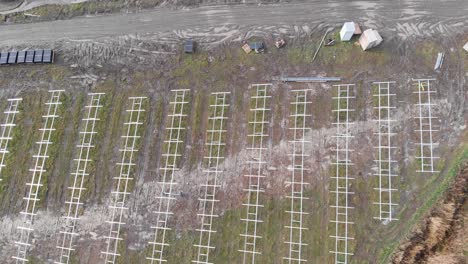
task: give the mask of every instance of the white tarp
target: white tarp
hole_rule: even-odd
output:
[[[378,46],[383,40],[379,33],[378,34],[377,30],[371,29],[366,29],[362,34],[359,40],[359,42],[363,50],[367,50],[374,47]]]
[[[464,45],[463,49],[464,47],[465,51],[467,51],[468,53],[468,42]]]
[[[340,35],[341,41],[350,41],[355,32],[356,27],[354,22],[345,22],[340,32]]]

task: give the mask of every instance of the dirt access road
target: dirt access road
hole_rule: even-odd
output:
[[[378,28],[392,36],[397,36],[403,39],[411,37],[450,36],[468,31],[468,0],[456,0],[442,1],[438,0],[424,1],[411,0],[377,2],[337,0],[333,1],[309,1],[305,3],[295,3],[258,6],[247,5],[227,6],[213,6],[188,9],[173,10],[161,8],[130,14],[114,14],[101,16],[83,17],[68,20],[54,21],[31,24],[0,25],[0,46],[25,45],[43,44],[45,42],[53,42],[60,39],[94,39],[107,36],[175,31],[179,31],[187,29],[201,29],[221,27],[259,25],[266,25],[270,26],[285,25],[319,24],[334,25],[351,19],[359,22],[366,27],[373,27]]]

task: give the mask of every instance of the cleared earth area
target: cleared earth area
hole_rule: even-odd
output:
[[[38,200],[29,263],[50,263],[59,259],[57,246],[67,210],[65,203],[69,198],[81,142],[80,131],[88,131],[82,119],[87,117],[88,93],[105,93],[100,100],[89,164],[75,232],[79,234],[70,263],[103,263],[111,212],[111,192],[116,190],[114,177],[121,175],[122,149],[129,149],[122,137],[136,129],[127,130],[128,110],[135,106],[128,97],[148,97],[138,106],[145,110],[138,122],[137,140],[134,146],[138,151],[130,163],[134,163],[123,220],[116,263],[145,263],[153,250],[149,242],[153,241],[160,201],[158,197],[163,191],[161,167],[169,169],[167,153],[177,153],[177,172],[172,175],[176,183],[168,226],[166,256],[168,263],[189,263],[196,258],[201,205],[202,185],[206,183],[205,158],[210,151],[205,144],[210,139],[213,92],[230,92],[227,98],[225,132],[222,137],[225,158],[219,167],[217,200],[213,228],[212,245],[216,246],[209,258],[214,263],[241,263],[244,227],[247,178],[250,163],[258,160],[257,153],[250,150],[251,122],[257,118],[250,110],[256,91],[251,85],[270,83],[265,145],[261,203],[258,248],[262,253],[255,263],[282,263],[289,250],[284,243],[289,235],[290,187],[287,183],[291,176],[292,126],[298,122],[290,117],[299,111],[290,104],[298,99],[292,90],[309,90],[306,126],[311,128],[304,136],[309,142],[303,151],[308,157],[303,164],[306,195],[303,240],[307,245],[302,257],[311,263],[336,263],[331,251],[335,242],[331,239],[333,211],[332,181],[336,131],[334,114],[336,90],[332,83],[285,83],[278,80],[282,76],[340,76],[344,83],[354,84],[350,132],[354,137],[350,142],[352,166],[348,174],[354,178],[348,189],[353,192],[349,202],[354,208],[349,214],[353,224],[349,263],[431,263],[454,247],[450,263],[465,263],[466,253],[462,241],[466,191],[462,191],[467,155],[466,110],[468,54],[461,48],[467,40],[467,4],[462,1],[433,2],[405,1],[394,3],[343,2],[337,1],[278,4],[261,6],[219,6],[174,10],[158,9],[129,14],[115,14],[27,24],[1,25],[1,50],[50,47],[56,51],[56,62],[51,65],[22,65],[0,68],[1,109],[7,108],[7,98],[23,97],[0,181],[0,259],[6,263],[14,263],[11,257],[16,254],[17,226],[22,224],[23,197],[26,193],[35,154],[45,111],[44,103],[51,98],[47,90],[64,89],[60,105]],[[394,142],[397,179],[394,183],[397,189],[395,215],[399,220],[388,223],[374,219],[378,214],[375,170],[376,142],[375,81],[395,81]],[[414,79],[433,78],[432,113],[436,117],[434,137],[437,173],[416,172],[421,165],[419,149],[417,90]],[[339,42],[340,24],[348,19],[356,20],[364,28],[378,28],[385,41],[377,48],[364,52],[353,42]],[[168,134],[179,109],[184,116],[178,124],[184,128],[177,150],[168,147]],[[268,49],[262,54],[245,54],[240,47],[242,41],[264,41]],[[327,36],[338,41],[334,46],[321,48],[316,59],[312,59],[327,28],[332,30]],[[183,54],[181,46],[185,38],[192,38],[198,45],[196,54]],[[174,108],[175,102],[180,99],[170,90],[184,90],[184,109]],[[446,56],[441,70],[433,71],[437,53],[444,51]],[[274,48],[274,39],[280,35],[288,42],[282,50]],[[427,216],[434,205],[440,208]],[[444,195],[449,187],[454,196]]]

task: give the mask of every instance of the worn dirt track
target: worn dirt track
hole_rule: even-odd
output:
[[[375,27],[389,32],[404,39],[410,37],[423,37],[443,34],[447,36],[467,31],[468,27],[468,2],[464,0],[442,1],[391,1],[379,2],[349,1],[309,1],[305,3],[295,3],[258,6],[245,5],[229,6],[210,6],[198,8],[173,10],[162,8],[131,14],[114,14],[102,16],[82,17],[69,20],[54,21],[31,24],[20,24],[0,26],[0,46],[9,45],[34,44],[54,41],[60,39],[91,39],[107,36],[131,34],[138,34],[195,29],[217,28],[225,26],[270,25],[300,25],[304,23],[333,25],[348,20],[357,20],[367,27]]]

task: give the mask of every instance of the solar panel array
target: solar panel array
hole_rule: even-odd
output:
[[[28,64],[47,63],[54,63],[54,51],[50,49],[39,49],[35,50],[18,51],[4,52],[0,52],[0,65]]]

